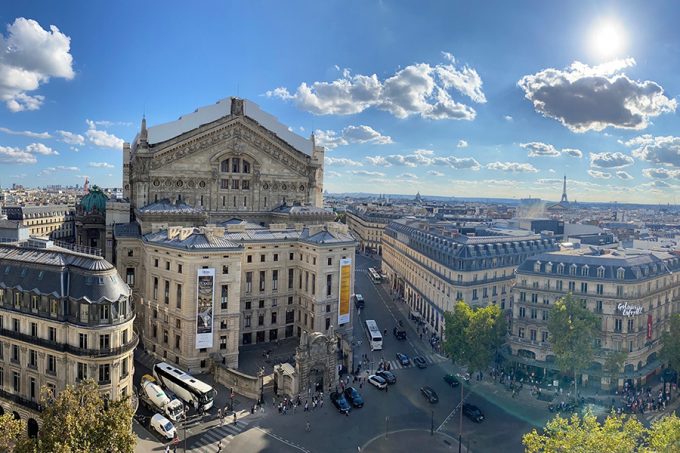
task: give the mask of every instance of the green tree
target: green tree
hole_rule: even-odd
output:
[[[42,423],[38,438],[34,441],[32,450],[41,452],[45,451],[81,453],[133,453],[136,442],[136,438],[132,430],[133,409],[128,399],[109,401],[102,397],[97,384],[91,379],[74,386],[69,386],[53,399],[50,389],[42,388],[42,399],[47,402],[41,415]]]
[[[555,302],[547,324],[552,350],[555,354],[557,364],[563,373],[571,373],[574,378],[575,394],[577,394],[577,377],[579,372],[589,366],[594,356],[594,344],[593,340],[599,330],[600,319],[589,311],[581,302],[574,299],[570,292],[567,296]]]
[[[669,330],[663,332],[661,337],[662,347],[659,355],[662,360],[666,361],[670,367],[676,370],[680,370],[680,314],[675,314],[671,315]]]
[[[495,305],[474,309],[460,300],[455,306],[453,312],[444,313],[446,327],[445,331],[446,337],[444,348],[450,355],[453,361],[467,367],[470,373],[482,370],[492,362],[495,353],[502,344],[504,340],[507,328],[505,319],[499,307]]]
[[[14,451],[15,447],[25,441],[26,435],[26,423],[22,420],[15,419],[13,415],[7,413],[0,416],[0,452],[10,452]]]
[[[623,351],[612,351],[607,354],[603,368],[605,375],[612,379],[618,379],[618,375],[620,374],[622,365],[623,365],[627,357],[627,353]]]
[[[544,429],[540,433],[535,429],[524,435],[522,439],[526,453],[555,453],[562,452],[599,453],[603,452],[614,453],[631,453],[635,452],[646,453],[676,452],[680,450],[680,420],[673,414],[657,421],[651,427],[647,428],[634,417],[613,414],[608,416],[602,423],[598,422],[596,417],[589,412],[582,416],[574,414],[569,418],[563,418],[558,415],[547,423]]]

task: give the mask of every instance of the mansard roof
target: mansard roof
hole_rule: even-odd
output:
[[[191,214],[197,214],[204,212],[200,208],[191,206],[182,202],[173,202],[168,199],[163,199],[156,202],[149,203],[138,210],[142,213],[148,213]]]

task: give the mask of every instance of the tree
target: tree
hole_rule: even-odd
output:
[[[454,312],[445,312],[446,337],[444,348],[450,355],[453,361],[467,367],[471,373],[485,369],[493,359],[495,352],[503,343],[507,329],[505,319],[499,307],[495,305],[474,309],[460,300],[454,307]]]
[[[594,345],[593,341],[599,330],[600,319],[588,310],[581,302],[574,299],[570,293],[554,303],[547,325],[550,336],[551,347],[556,357],[556,363],[564,374],[571,372],[574,378],[575,394],[577,394],[577,378],[578,372],[586,368],[591,362],[594,356]]]
[[[663,332],[661,337],[662,347],[659,356],[668,363],[668,365],[676,371],[680,369],[680,314],[675,313],[671,316],[670,321],[669,330]]]
[[[621,368],[627,357],[627,353],[623,351],[612,351],[607,354],[603,368],[604,374],[611,379],[617,377],[621,370]]]
[[[536,429],[524,435],[522,439],[526,453],[545,453],[577,451],[581,453],[598,453],[602,452],[623,453],[636,452],[645,453],[678,451],[680,444],[680,420],[674,414],[660,419],[649,428],[645,427],[633,416],[611,414],[602,423],[598,422],[596,417],[589,412],[582,416],[574,414],[568,419],[557,416],[548,422],[540,434]]]
[[[43,400],[47,402],[42,413],[42,424],[38,438],[34,441],[32,451],[52,451],[82,453],[88,452],[109,453],[133,453],[136,442],[136,438],[132,431],[132,419],[134,412],[128,399],[112,401],[103,398],[95,381],[87,380],[75,386],[67,386],[55,399],[48,388],[44,387],[41,392]]]
[[[24,421],[15,419],[13,415],[7,413],[0,416],[0,452],[12,452],[16,446],[26,440],[26,425]]]

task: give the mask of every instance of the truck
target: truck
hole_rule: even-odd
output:
[[[184,405],[179,399],[175,398],[171,399],[160,386],[152,376],[144,376],[142,379],[141,388],[139,394],[139,399],[141,404],[153,412],[159,412],[174,422],[182,421],[184,414]]]

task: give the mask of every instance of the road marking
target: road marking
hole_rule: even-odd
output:
[[[299,445],[287,440],[282,437],[271,432],[269,430],[258,427],[254,427],[254,429],[256,429],[262,432],[267,435],[272,437],[286,444],[303,452],[307,453],[311,453],[310,451]]]
[[[467,399],[473,392],[469,391],[467,395],[464,395],[463,399],[458,404],[446,418],[442,423],[436,430],[438,433],[443,428],[456,413],[458,410],[462,408],[462,406]]]

